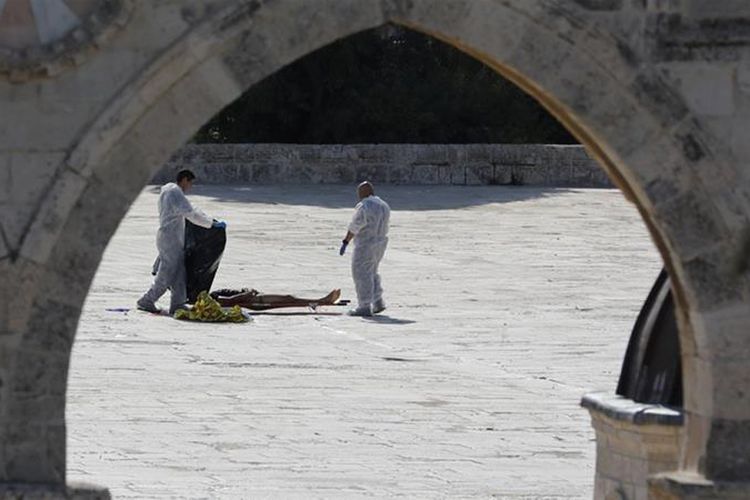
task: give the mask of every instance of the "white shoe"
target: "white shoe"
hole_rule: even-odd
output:
[[[371,310],[369,306],[360,306],[355,309],[353,309],[349,310],[347,314],[350,316],[361,316],[359,317],[371,316],[372,314]]]

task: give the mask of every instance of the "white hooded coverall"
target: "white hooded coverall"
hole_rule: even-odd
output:
[[[142,299],[153,304],[165,293],[167,289],[171,289],[171,300],[170,311],[174,311],[176,307],[183,305],[187,301],[186,282],[186,272],[184,258],[185,220],[189,220],[194,224],[207,228],[212,226],[213,220],[201,211],[193,207],[187,199],[180,187],[174,183],[168,183],[161,187],[158,204],[160,226],[158,230],[156,243],[159,254],[158,261],[158,270],[153,284]]]
[[[388,234],[390,214],[390,209],[387,203],[377,196],[372,195],[361,200],[356,207],[354,215],[348,229],[354,236],[354,242],[355,246],[352,257],[352,274],[355,285],[359,308],[368,308],[374,303],[382,301],[383,290],[381,284],[381,280],[378,270],[379,264],[383,257],[388,243]]]

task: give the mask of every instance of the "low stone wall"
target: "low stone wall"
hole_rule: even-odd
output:
[[[162,183],[173,179],[176,172],[185,168],[193,170],[203,184],[233,184],[242,183],[265,184],[284,183],[299,184],[334,183],[352,183],[368,180],[377,183],[402,184],[507,185],[553,186],[566,187],[612,187],[610,181],[596,162],[589,157],[581,145],[519,145],[485,144],[455,145],[425,144],[302,145],[288,144],[193,144],[182,147],[153,178],[153,183]]]
[[[590,413],[593,427],[596,433],[597,455],[594,500],[649,500],[649,477],[678,469],[680,441],[684,421],[682,411],[658,405],[638,403],[619,396],[603,393],[592,393],[584,396],[581,403]]]

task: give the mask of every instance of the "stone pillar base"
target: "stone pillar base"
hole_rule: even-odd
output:
[[[596,432],[597,454],[594,499],[599,500],[647,500],[648,496],[648,477],[652,474],[677,469],[683,418],[682,412],[658,405],[638,403],[610,393],[592,393],[584,396],[581,403],[590,412],[593,426]]]
[[[111,500],[111,496],[107,488],[81,483],[71,483],[66,487],[62,487],[55,485],[31,484],[21,483],[0,483],[0,500]]]
[[[670,472],[655,475],[649,478],[649,499],[658,500],[706,500],[711,499],[744,500],[750,499],[750,482],[716,482],[708,480],[699,475],[682,472]]]

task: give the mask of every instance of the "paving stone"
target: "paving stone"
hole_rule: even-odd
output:
[[[149,187],[138,198],[108,246],[85,306],[73,351],[67,396],[68,478],[108,486],[114,498],[488,498],[590,498],[594,479],[594,437],[587,412],[577,405],[582,394],[592,389],[613,391],[633,321],[661,265],[638,213],[616,191],[512,187],[375,186],[393,208],[391,242],[382,267],[388,310],[370,320],[337,315],[344,308],[329,308],[325,314],[258,314],[250,324],[205,326],[132,311],[124,313],[106,309],[130,308],[150,283],[149,267],[155,255],[156,193]],[[341,286],[345,297],[353,298],[348,256],[338,257],[338,245],[352,212],[354,186],[288,186],[198,187],[190,199],[209,214],[228,221],[228,244],[215,284],[313,296]]]
[[[747,273],[748,151],[746,144],[750,9],[746,1],[664,0],[521,0],[487,1],[454,0],[178,1],[143,2],[105,1],[89,22],[45,48],[33,45],[0,54],[0,115],[13,118],[0,122],[1,183],[22,172],[25,186],[1,193],[4,242],[0,255],[13,263],[6,277],[0,330],[8,331],[0,347],[4,349],[26,332],[30,304],[53,298],[62,310],[77,311],[105,243],[126,207],[154,171],[207,120],[252,84],[324,45],[390,21],[436,36],[505,75],[545,106],[607,164],[610,172],[638,203],[673,265],[680,298],[693,319],[750,301],[750,278]],[[599,381],[576,371],[586,347],[608,337],[602,326],[631,323],[609,310],[594,333],[579,330],[581,322],[596,316],[586,305],[569,318],[558,298],[603,301],[616,293],[601,286],[630,276],[620,268],[610,276],[599,275],[614,261],[582,260],[581,253],[540,254],[567,242],[592,251],[614,236],[605,223],[594,232],[570,228],[569,223],[612,213],[605,201],[594,210],[569,198],[579,191],[515,191],[501,202],[481,191],[463,191],[461,197],[427,187],[394,197],[398,211],[411,215],[400,227],[421,242],[408,251],[396,246],[389,257],[400,274],[389,276],[411,294],[395,295],[390,311],[418,311],[416,323],[369,324],[356,332],[358,342],[384,330],[393,334],[354,349],[359,354],[395,344],[405,352],[360,358],[339,367],[340,351],[319,349],[322,324],[350,335],[327,315],[308,325],[302,317],[262,317],[290,323],[276,330],[256,328],[261,344],[272,353],[288,335],[303,351],[270,356],[292,367],[262,378],[234,363],[223,367],[244,383],[213,373],[236,406],[225,408],[210,387],[195,383],[196,402],[181,392],[193,369],[219,370],[218,365],[193,365],[156,347],[149,364],[162,367],[182,383],[155,384],[154,400],[184,403],[175,414],[183,438],[220,432],[182,422],[184,415],[219,419],[230,431],[261,443],[260,448],[237,448],[229,460],[220,451],[219,469],[203,475],[199,464],[213,458],[204,441],[175,451],[171,424],[121,441],[151,451],[118,492],[137,497],[194,495],[200,490],[219,497],[272,496],[283,486],[283,496],[426,496],[540,495],[523,489],[530,471],[561,471],[539,482],[537,488],[554,495],[581,496],[571,485],[586,470],[573,460],[582,450],[557,447],[538,430],[569,417],[564,405],[542,416],[511,417],[503,439],[517,435],[533,453],[520,455],[480,432],[460,432],[489,406],[498,421],[520,401],[526,410],[541,400],[554,405],[545,379],[526,374],[525,365],[546,374],[561,362],[573,380]],[[334,244],[321,267],[310,241],[337,241],[348,217],[351,191],[347,185],[347,209],[297,189],[278,193],[247,185],[244,190],[216,192],[217,212],[248,196],[260,197],[244,206],[253,225],[232,240],[246,267],[231,275],[273,280],[255,265],[258,261],[289,281],[268,281],[275,286],[294,288],[343,268]],[[692,428],[687,448],[691,465],[701,456],[721,477],[748,479],[747,449],[728,447],[736,436],[746,443],[747,398],[721,402],[733,393],[697,394],[692,390],[686,405],[714,430],[717,443],[710,443]],[[53,455],[33,448],[33,439],[25,440],[24,464],[0,451],[0,473],[10,480],[14,463],[22,480],[61,483],[63,437]],[[556,353],[555,334],[573,331],[576,358],[561,354],[530,362],[531,350],[499,350],[497,341],[477,346],[488,335],[507,335],[515,348],[523,335],[541,334],[530,343]],[[471,156],[449,154],[427,180],[462,185],[480,180],[467,169]],[[687,352],[703,359],[728,359],[726,336],[743,324],[731,320],[699,334],[718,338],[708,354],[689,344]],[[367,165],[342,172],[341,181],[395,178],[375,158]],[[240,342],[220,327],[207,335],[215,352],[247,355]],[[65,158],[64,165],[11,171],[10,155]],[[295,167],[266,161],[258,172],[235,174],[246,181],[284,176]],[[546,207],[565,197],[550,228],[528,204],[533,200]],[[275,401],[251,428],[233,410],[250,416],[258,400]],[[634,240],[624,240],[628,251],[618,255],[638,274],[647,271],[633,259]],[[88,196],[98,181],[118,194],[110,200]],[[205,342],[204,332],[188,328],[175,342]],[[196,463],[162,468],[161,452]],[[356,409],[345,415],[329,412],[324,424],[316,425],[321,409]],[[54,340],[27,338],[38,346],[65,345],[66,334]],[[722,374],[707,362],[687,377]],[[354,421],[364,429],[382,440],[350,436]],[[301,210],[273,220],[276,203]],[[318,401],[295,414],[297,401],[312,393]],[[506,179],[492,153],[493,172],[481,178]],[[83,222],[79,241],[60,232]],[[160,335],[140,324],[127,331],[134,335]],[[153,245],[149,257],[132,251],[120,263],[153,258]],[[134,277],[121,269],[108,282],[121,283]],[[725,426],[713,400],[732,412]],[[523,146],[512,168],[527,169]],[[353,159],[354,148],[343,147],[335,159]],[[98,354],[94,358],[115,367],[121,359]],[[331,213],[312,215],[306,207],[321,205]],[[507,391],[505,404],[496,404],[498,386]],[[556,274],[561,264],[578,266],[575,272]],[[166,476],[188,485],[176,493]],[[275,246],[255,247],[256,238],[269,238]],[[507,326],[536,321],[521,333]],[[288,258],[270,267],[264,255]],[[314,182],[320,179],[304,169],[299,177]],[[119,296],[144,284],[111,290]],[[719,386],[711,380],[687,388]],[[124,446],[115,457],[133,458]],[[280,225],[291,233],[275,240]],[[490,367],[503,375],[486,380]],[[310,156],[326,159],[313,145]],[[514,213],[521,206],[536,217]],[[113,335],[105,321],[99,333]],[[291,369],[306,375],[286,378]],[[361,392],[341,392],[355,385]]]

